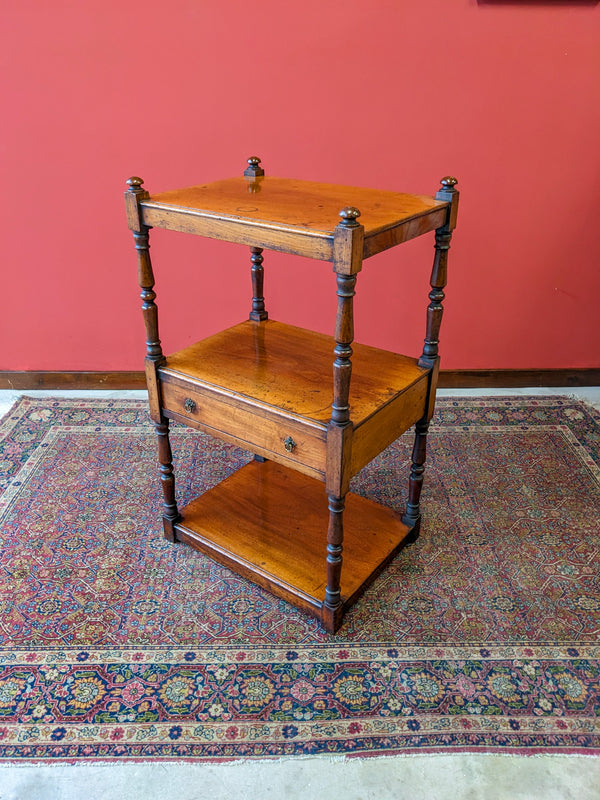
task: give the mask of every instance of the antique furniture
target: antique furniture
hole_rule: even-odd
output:
[[[447,253],[457,216],[458,198],[455,178],[444,178],[435,198],[264,176],[259,158],[252,157],[242,177],[150,195],[139,178],[130,178],[125,195],[128,223],[135,241],[147,339],[146,373],[151,417],[156,427],[164,502],[163,517],[166,538],[186,543],[321,620],[326,631],[336,632],[346,611],[401,547],[417,537],[421,519],[419,503],[425,462],[427,429],[433,413],[439,365],[438,340],[447,267]],[[253,296],[249,319],[170,355],[164,355],[160,344],[148,234],[153,226],[250,246]],[[430,231],[435,231],[435,252],[424,348],[419,359],[353,343],[353,299],[357,277],[366,258]],[[337,312],[333,337],[269,320],[263,293],[263,252],[267,248],[332,263],[337,287]],[[169,434],[169,419],[199,429],[256,454],[246,466],[181,509],[177,507]],[[414,423],[416,430],[406,510],[401,519],[392,510],[348,491],[351,478]],[[290,290],[302,291],[301,276]]]

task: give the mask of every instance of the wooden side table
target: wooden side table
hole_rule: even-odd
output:
[[[345,612],[401,548],[418,536],[421,517],[419,504],[426,454],[427,429],[433,413],[439,365],[438,342],[450,239],[457,220],[458,197],[455,178],[444,178],[435,198],[264,176],[259,159],[252,157],[243,176],[150,196],[140,178],[130,178],[125,195],[128,223],[134,235],[147,339],[146,371],[151,417],[156,427],[164,502],[163,513],[165,537],[186,543],[321,620],[328,633],[338,630]],[[153,226],[249,245],[253,293],[250,319],[166,357],[161,350],[148,233]],[[356,280],[366,258],[435,230],[435,252],[424,348],[419,359],[353,343],[353,302]],[[275,250],[331,262],[337,283],[337,313],[333,338],[268,319],[263,293],[263,249]],[[182,509],[177,507],[169,434],[169,419],[204,431],[256,454],[253,461]],[[401,520],[393,511],[348,491],[351,477],[415,423],[416,431],[406,510]]]

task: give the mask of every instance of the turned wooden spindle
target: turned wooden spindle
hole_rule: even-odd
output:
[[[429,426],[429,421],[426,417],[415,424],[415,435],[409,480],[409,488],[407,505],[402,520],[411,530],[408,540],[415,541],[419,534],[421,521],[420,498],[425,468],[427,435]]]
[[[268,314],[265,308],[265,303],[263,291],[264,277],[264,270],[262,265],[264,260],[262,254],[264,249],[257,247],[250,247],[252,267],[251,271],[253,296],[252,301],[252,309],[249,315],[249,320],[262,321],[268,319]]]
[[[265,304],[263,290],[264,281],[263,256],[263,249],[259,247],[250,247],[252,267],[251,271],[253,296],[252,301],[252,307],[249,317],[250,320],[261,321],[268,319],[268,314],[265,308]],[[260,167],[261,159],[255,156],[253,156],[247,159],[248,166],[244,171],[244,175],[248,183],[248,188],[250,192],[255,192],[260,191],[261,180],[265,174],[264,169]]]
[[[342,606],[340,582],[342,565],[343,539],[343,514],[345,506],[345,497],[328,496],[329,521],[327,539],[327,583],[325,594],[324,604],[334,612]]]
[[[158,330],[158,310],[155,302],[156,294],[153,289],[154,285],[154,279],[149,252],[149,236],[147,230],[141,233],[133,232],[135,246],[138,256],[138,280],[141,290],[142,310],[146,332],[146,357],[159,364],[164,360]]]
[[[333,397],[331,421],[338,425],[344,425],[348,423],[350,418],[349,401],[349,394],[352,366],[351,358],[353,351],[351,345],[354,337],[353,328],[353,311],[352,302],[355,292],[356,276],[336,275],[338,303],[335,334],[336,344],[334,351],[335,359],[333,365]]]
[[[146,357],[157,364],[164,361],[158,329],[158,310],[155,302],[156,294],[153,290],[155,282],[149,250],[149,230],[147,226],[139,224],[140,231],[133,230],[134,244],[137,253],[138,275],[138,282],[141,290],[142,310],[146,333]],[[142,187],[142,178],[132,177],[127,181],[129,192],[138,196],[148,195]]]
[[[427,310],[427,321],[426,334],[423,351],[419,362],[420,366],[433,367],[439,357],[439,335],[443,314],[444,289],[447,282],[447,263],[458,198],[458,193],[455,187],[457,180],[452,177],[447,177],[441,180],[442,188],[436,195],[436,199],[442,199],[451,202],[448,223],[435,231],[435,254],[430,283],[431,289],[429,295],[430,303]]]
[[[149,196],[142,186],[143,180],[138,177],[132,177],[127,182],[126,203],[137,254],[138,272],[138,282],[141,290],[142,310],[146,334],[146,361],[149,380],[149,394],[151,395],[151,383],[156,384],[156,368],[165,363],[158,331],[158,312],[154,287],[155,282],[149,250],[149,228],[142,223],[139,212],[138,201]],[[165,537],[170,541],[176,541],[174,525],[180,518],[175,497],[175,483],[171,449],[169,439],[169,420],[163,416],[158,405],[153,418],[158,440],[158,451],[159,467],[163,497],[163,524]],[[129,199],[133,196],[134,202]]]
[[[409,539],[413,541],[418,537],[421,523],[420,498],[423,482],[427,450],[427,437],[430,421],[433,413],[439,366],[439,335],[443,314],[444,289],[447,282],[447,263],[452,231],[455,226],[458,203],[458,192],[455,188],[457,180],[449,175],[441,180],[442,188],[436,194],[436,198],[450,203],[446,223],[435,231],[435,253],[430,282],[431,290],[428,296],[430,301],[427,311],[426,333],[422,355],[418,361],[419,365],[431,370],[427,404],[425,414],[415,425],[415,436],[409,480],[408,501],[402,521],[412,529]]]
[[[249,320],[262,321],[269,319],[265,306],[264,295],[264,288],[263,249],[259,247],[250,247],[252,266],[251,270],[252,288],[252,306],[249,316]],[[248,184],[248,192],[253,193],[259,192],[261,188],[261,180],[265,174],[264,169],[260,167],[261,160],[256,155],[247,159],[248,167],[243,171]],[[265,463],[266,458],[255,453],[254,460]]]
[[[351,347],[354,337],[353,308],[353,298],[355,294],[356,274],[351,275],[336,273],[338,300],[335,333],[336,346],[334,350],[335,358],[333,368],[333,397],[331,422],[337,425],[347,425],[350,419],[348,402],[352,367],[351,358],[353,352]],[[339,212],[342,219],[340,226],[347,229],[360,227],[357,219],[361,213],[357,208],[348,207]]]

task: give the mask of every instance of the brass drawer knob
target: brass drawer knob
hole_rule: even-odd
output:
[[[197,407],[195,401],[190,398],[186,398],[184,402],[184,408],[190,413],[191,413],[195,412]]]
[[[291,436],[288,436],[284,441],[284,445],[285,449],[289,452],[292,452],[297,445],[296,444],[296,443]]]

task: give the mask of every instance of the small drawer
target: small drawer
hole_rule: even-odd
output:
[[[170,411],[193,420],[200,421],[200,409],[199,400],[197,392],[194,388],[187,390],[161,381],[162,406],[165,410]]]
[[[252,451],[256,448],[267,451],[267,456],[283,462],[292,461],[324,473],[326,462],[326,425],[320,426],[312,422],[286,418],[284,414],[272,411],[263,406],[238,397],[227,399],[207,389],[189,385],[185,386],[161,380],[162,405],[167,412],[184,422],[189,420],[217,435],[222,434],[226,437],[238,440],[241,447]]]

